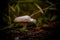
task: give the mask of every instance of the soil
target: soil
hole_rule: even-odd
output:
[[[60,38],[58,37],[59,35],[59,31],[60,29],[59,28],[60,26],[56,25],[53,27],[44,27],[40,28],[42,27],[37,27],[25,32],[24,30],[24,32],[19,30],[15,30],[14,28],[10,29],[7,29],[0,31],[0,40],[59,40]]]

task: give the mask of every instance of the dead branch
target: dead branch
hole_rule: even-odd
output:
[[[34,3],[35,5],[39,10],[40,11],[36,11],[38,12],[32,14],[31,17],[35,15],[40,12],[40,13],[44,13],[42,9],[38,4]]]

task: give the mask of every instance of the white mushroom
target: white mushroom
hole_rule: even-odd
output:
[[[14,19],[14,22],[23,23],[23,29],[26,29],[27,25],[32,23],[35,24],[36,23],[36,19],[34,19],[27,15],[23,16],[17,17]]]

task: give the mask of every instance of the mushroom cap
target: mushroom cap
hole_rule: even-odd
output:
[[[36,19],[31,18],[31,17],[27,15],[25,16],[16,17],[14,20],[14,22],[16,22],[21,23],[19,22],[24,23],[36,23]]]

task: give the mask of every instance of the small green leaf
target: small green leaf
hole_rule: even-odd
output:
[[[55,10],[57,9],[52,7],[47,10]]]
[[[50,20],[50,21],[54,21],[57,17],[58,16],[53,16]]]
[[[19,4],[20,3],[16,4],[15,8],[17,13],[17,16],[19,16],[19,12],[21,11],[20,8]]]
[[[14,11],[15,12],[16,11],[14,7],[12,6],[10,6],[10,10],[11,8],[13,12]]]

